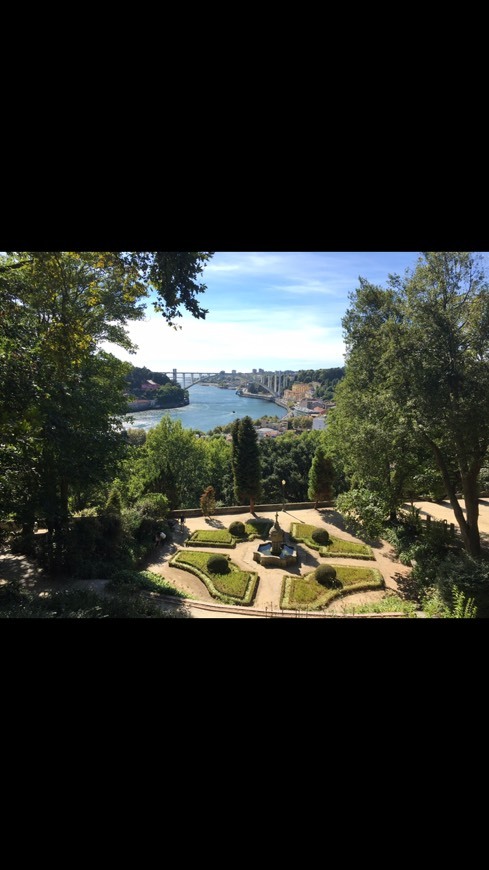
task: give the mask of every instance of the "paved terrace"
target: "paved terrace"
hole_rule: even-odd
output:
[[[370,560],[327,557],[320,557],[304,545],[299,544],[299,565],[291,566],[287,569],[277,568],[266,568],[253,560],[253,553],[260,540],[238,544],[234,550],[222,548],[241,569],[257,572],[260,579],[253,607],[246,609],[251,617],[253,611],[276,612],[279,608],[282,580],[284,573],[306,575],[319,564],[333,564],[357,567],[363,566],[378,569],[384,578],[386,590],[398,591],[400,581],[409,574],[410,568],[402,565],[394,559],[392,546],[384,542],[378,548],[373,548],[375,563]],[[178,588],[196,597],[199,601],[216,604],[203,583],[196,576],[168,565],[169,561],[176,551],[184,546],[186,539],[196,530],[210,528],[226,529],[233,520],[240,520],[245,522],[253,517],[249,512],[222,514],[207,520],[201,516],[187,518],[183,527],[174,530],[174,540],[155,550],[153,557],[149,559],[146,568],[161,575]],[[359,541],[345,530],[341,515],[331,508],[286,509],[278,512],[279,522],[284,531],[288,533],[292,522],[302,522],[325,528],[329,533],[345,540]],[[360,604],[379,599],[385,594],[381,591],[371,591],[362,593],[354,593],[338,601],[333,602],[325,613],[341,613],[344,605]],[[275,520],[275,511],[258,511],[256,516]],[[209,549],[196,546],[191,549],[209,553]],[[194,616],[203,614],[192,611]],[[218,547],[211,552],[219,552]]]

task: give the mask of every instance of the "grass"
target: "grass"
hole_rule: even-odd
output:
[[[314,571],[302,577],[287,575],[283,578],[280,607],[284,609],[301,609],[318,610],[324,608],[334,599],[353,592],[383,588],[384,582],[381,574],[377,569],[335,566],[337,579],[341,583],[341,588],[329,589],[318,583],[314,578]]]
[[[312,534],[315,529],[320,527],[302,523],[292,523],[290,533],[292,538],[297,541],[305,543],[308,546],[319,551],[320,556],[354,558],[372,560],[376,560],[371,548],[365,544],[354,542],[346,541],[330,534],[330,543],[327,545],[321,545],[315,542],[312,538]]]
[[[345,605],[343,609],[343,613],[356,614],[381,613],[403,613],[409,616],[414,616],[417,606],[414,602],[401,599],[399,596],[390,594],[377,601],[361,605]]]
[[[245,536],[241,537],[234,536],[226,529],[197,530],[192,533],[187,540],[185,545],[188,547],[196,546],[207,547],[220,547],[235,548],[236,543],[250,541],[259,538],[266,540],[273,521],[264,519],[266,520],[250,520],[245,523]]]
[[[245,522],[245,530],[249,540],[252,540],[258,537],[264,540],[268,539],[269,532],[274,523],[273,520],[267,519],[255,519]]]
[[[228,564],[228,572],[224,574],[213,574],[207,568],[210,555],[193,551],[181,550],[171,558],[169,565],[180,568],[194,574],[204,582],[210,594],[215,598],[225,603],[245,605],[251,605],[255,595],[258,582],[258,576],[256,572],[243,571],[229,559]]]
[[[191,597],[186,593],[169,584],[162,576],[150,571],[121,570],[117,573],[106,586],[107,590],[114,591],[132,591],[136,592],[143,591],[148,591],[181,598],[187,598]]]
[[[185,543],[187,547],[196,545],[214,547],[212,546],[234,548],[236,544],[236,539],[226,530],[214,529],[216,530],[196,530],[191,534]]]

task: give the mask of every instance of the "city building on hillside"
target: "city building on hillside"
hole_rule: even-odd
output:
[[[161,385],[158,384],[153,381],[154,380],[148,379],[141,384],[141,389],[145,391],[154,391],[159,389]]]

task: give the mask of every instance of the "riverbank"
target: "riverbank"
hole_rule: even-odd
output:
[[[269,399],[264,399],[268,408],[263,404],[261,409],[255,398],[238,396],[235,391],[208,385],[196,384],[189,388],[190,403],[186,406],[173,409],[157,409],[153,407],[147,410],[127,415],[124,422],[125,428],[140,428],[147,431],[159,423],[164,414],[168,414],[174,420],[180,420],[184,428],[189,428],[206,433],[219,426],[223,426],[245,416],[249,416],[253,419],[271,413]],[[276,409],[271,414],[281,419],[288,413],[286,408],[276,404]]]

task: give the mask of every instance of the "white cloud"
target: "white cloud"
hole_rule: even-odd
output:
[[[310,314],[296,314],[292,318],[289,312],[283,311],[268,320],[259,311],[259,318],[253,319],[252,324],[237,321],[225,323],[182,318],[182,329],[176,331],[169,328],[161,317],[133,323],[128,328],[132,340],[140,347],[135,356],[106,343],[102,346],[120,358],[156,371],[171,371],[174,367],[181,371],[215,371],[236,369],[246,371],[259,367],[275,370],[342,365],[344,350],[340,328],[335,326],[323,326]]]

